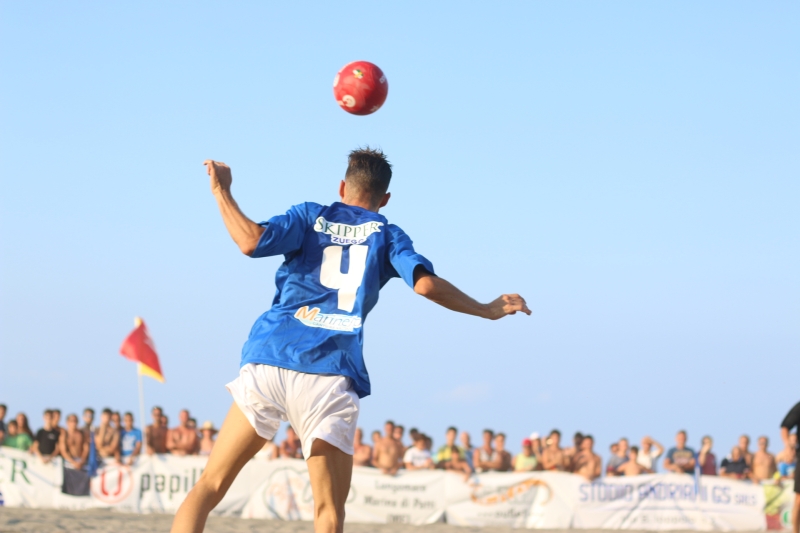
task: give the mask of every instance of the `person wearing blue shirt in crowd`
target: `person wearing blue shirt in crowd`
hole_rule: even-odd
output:
[[[142,441],[142,433],[140,429],[133,427],[134,419],[132,413],[126,412],[123,418],[123,428],[120,435],[120,452],[122,464],[132,465],[141,453]]]
[[[217,505],[244,464],[274,436],[283,419],[297,432],[307,464],[315,509],[315,532],[337,533],[343,530],[344,504],[349,493],[359,401],[372,392],[362,353],[364,321],[378,300],[380,289],[392,278],[401,277],[415,292],[453,311],[495,320],[519,312],[531,314],[522,296],[505,294],[488,304],[481,304],[435,274],[432,263],[415,251],[410,237],[378,213],[390,200],[391,166],[382,152],[366,148],[350,152],[345,179],[339,184],[340,201],[327,206],[309,202],[292,207],[284,214],[258,224],[243,215],[231,193],[232,173],[227,165],[207,159],[205,163],[225,226],[241,251],[249,257],[284,256],[275,279],[277,290],[271,306],[255,323],[243,348],[239,377],[227,386],[234,400],[201,478],[181,505],[173,523],[172,532],[201,532],[210,511]]]
[[[671,471],[675,473],[686,473],[690,474],[694,473],[695,466],[696,462],[695,453],[693,449],[686,446],[687,436],[686,431],[682,430],[676,434],[676,446],[669,449],[663,463],[665,470]]]

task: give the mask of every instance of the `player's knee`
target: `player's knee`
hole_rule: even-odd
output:
[[[342,533],[344,521],[344,509],[337,509],[335,505],[324,503],[315,506],[315,533]]]
[[[208,471],[204,471],[198,481],[196,486],[203,494],[205,499],[206,499],[215,506],[220,502],[226,493],[230,485],[230,482],[226,480],[224,476],[209,474]]]

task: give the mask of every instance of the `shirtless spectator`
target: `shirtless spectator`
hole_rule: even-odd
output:
[[[52,410],[48,409],[44,411],[43,419],[44,427],[37,432],[30,450],[32,454],[40,458],[46,464],[50,462],[59,455],[59,447],[60,431],[56,430],[52,425]]]
[[[385,435],[380,439],[375,447],[375,451],[373,461],[374,466],[380,469],[384,474],[391,475],[395,475],[401,467],[404,451],[402,444],[394,438],[394,423],[391,421],[386,421],[384,428]]]
[[[293,428],[290,425],[286,430],[286,439],[280,443],[280,452],[281,458],[296,459],[303,459],[302,448],[301,442]]]
[[[198,449],[199,439],[196,428],[191,428],[189,424],[190,416],[188,410],[184,409],[179,412],[179,425],[170,429],[167,440],[167,448],[172,455],[183,456],[196,454]]]
[[[84,423],[83,427],[81,428],[88,440],[90,440],[94,434],[97,428],[93,425],[95,414],[94,409],[88,407],[83,410],[82,419]]]
[[[116,411],[112,411],[111,420],[111,426],[117,430],[120,431],[122,430],[122,422],[120,413]]]
[[[406,469],[410,471],[417,470],[428,470],[436,468],[430,452],[426,447],[426,440],[424,435],[420,435],[412,447],[405,451],[403,458],[403,462]]]
[[[395,425],[393,432],[394,439],[402,445],[404,450],[408,449],[403,442],[404,433],[405,431],[404,426],[400,425]]]
[[[563,471],[567,469],[567,464],[565,451],[560,446],[560,440],[561,434],[557,429],[553,429],[545,442],[545,446],[541,457],[543,470],[554,471]]]
[[[371,446],[363,443],[363,432],[361,428],[357,428],[355,432],[353,462],[354,466],[359,466],[372,467],[372,455],[373,451]]]
[[[480,448],[476,448],[473,457],[473,463],[476,472],[482,472],[489,471],[497,457],[492,445],[492,442],[494,438],[494,432],[489,429],[485,429],[482,434],[483,442]]]
[[[742,456],[744,459],[748,467],[752,470],[753,465],[752,463],[753,457],[753,453],[749,452],[750,439],[748,435],[744,434],[739,438],[739,447],[742,452]]]
[[[627,438],[621,438],[616,444],[615,450],[613,450],[606,467],[606,475],[610,476],[623,475],[618,472],[618,468],[622,465],[629,461],[629,444]]]
[[[686,431],[682,430],[676,434],[676,446],[669,450],[664,460],[664,468],[669,471],[676,473],[687,474],[693,474],[695,466],[695,455],[694,450],[686,446],[687,436]]]
[[[140,454],[143,440],[141,430],[134,427],[134,418],[131,412],[126,412],[123,418],[123,426],[120,432],[120,452],[122,463],[126,465],[133,465]]]
[[[642,438],[640,451],[637,456],[637,460],[640,465],[654,473],[657,471],[657,461],[663,453],[664,449],[662,445],[648,436]]]
[[[639,448],[633,445],[628,453],[628,461],[620,465],[616,470],[616,475],[629,476],[635,476],[650,473],[652,472],[638,463],[638,458]]]
[[[163,454],[167,453],[167,442],[168,430],[164,421],[163,411],[161,407],[155,406],[151,412],[153,423],[145,428],[145,447],[146,453],[150,455],[157,454]]]
[[[500,472],[507,472],[512,470],[512,456],[505,448],[505,440],[506,438],[504,433],[499,433],[495,436],[494,443],[494,458],[488,464],[490,470]]]
[[[794,479],[794,471],[797,465],[797,434],[793,433],[790,433],[784,445],[784,449],[779,452],[776,456],[777,467],[779,472],[780,478],[784,480],[789,480]]]
[[[593,452],[593,447],[594,441],[592,435],[586,435],[581,438],[580,450],[574,458],[573,463],[574,473],[578,474],[591,481],[600,477],[602,472],[602,461],[599,455]]]
[[[512,462],[513,470],[515,472],[530,472],[541,468],[541,466],[538,459],[534,453],[531,439],[527,438],[522,440],[522,449],[521,453],[515,456]]]
[[[111,426],[111,421],[112,411],[106,407],[101,413],[100,418],[100,423],[95,434],[95,446],[99,457],[103,459],[114,459],[119,460],[120,454],[119,448],[120,440],[120,434],[118,429]]]
[[[700,467],[700,471],[701,475],[709,475],[713,476],[717,475],[717,469],[716,458],[711,450],[713,443],[713,441],[710,436],[704,436],[701,442],[701,449],[698,456],[698,460]]]
[[[59,444],[60,452],[66,464],[77,470],[81,470],[86,463],[89,453],[89,443],[87,438],[83,431],[78,427],[78,417],[74,414],[70,414],[67,418],[67,426],[65,430],[61,432]]]
[[[215,436],[218,432],[211,421],[207,421],[201,426],[200,431],[201,437],[198,446],[198,455],[209,456],[211,453],[215,443]]]
[[[777,466],[775,456],[768,451],[768,438],[765,436],[760,436],[757,441],[758,447],[757,451],[753,455],[751,470],[751,480],[756,483],[761,483],[761,482],[773,479],[777,470]]]
[[[564,450],[565,458],[565,463],[567,471],[571,472],[575,472],[575,460],[576,456],[580,453],[582,441],[584,437],[581,432],[576,432],[573,437],[573,446]]]
[[[750,469],[745,460],[740,446],[734,446],[729,457],[723,459],[720,466],[720,476],[723,477],[741,480],[746,479],[750,473]]]

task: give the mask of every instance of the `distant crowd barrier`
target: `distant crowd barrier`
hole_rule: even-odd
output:
[[[465,526],[504,526],[533,529],[586,528],[664,530],[743,530],[788,529],[793,495],[790,483],[762,486],[706,475],[696,481],[692,475],[658,474],[633,477],[604,478],[591,483],[573,473],[549,472],[476,474],[467,483],[461,475],[441,470],[402,472],[396,476],[385,476],[375,469],[355,467],[346,509],[348,522],[427,524],[440,521]],[[138,513],[174,513],[201,474],[206,462],[206,457],[142,456],[133,467],[113,465],[100,469],[90,481],[85,496],[68,495],[61,491],[66,478],[75,479],[59,460],[47,465],[27,453],[0,447],[0,503],[12,507],[78,509],[109,508]],[[304,460],[250,460],[215,511],[218,515],[284,520],[313,520],[313,502],[305,461]]]

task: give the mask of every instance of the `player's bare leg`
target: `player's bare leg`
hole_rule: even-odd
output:
[[[349,493],[353,466],[353,456],[347,454],[322,439],[315,439],[312,445],[311,456],[307,459],[307,463],[315,506],[314,515],[314,525],[316,533],[342,533],[345,513],[345,503]]]
[[[222,426],[207,464],[199,480],[180,507],[173,521],[172,533],[199,533],[203,531],[208,515],[222,499],[243,466],[263,447],[265,440],[257,434],[238,406],[234,402]]]

